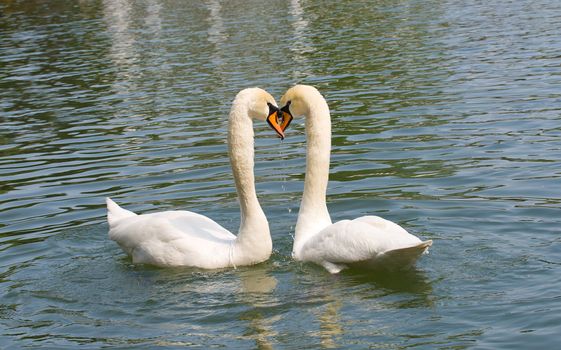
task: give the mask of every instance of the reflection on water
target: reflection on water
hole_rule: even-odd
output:
[[[208,8],[209,12],[208,23],[209,21],[210,26],[208,30],[208,41],[216,45],[216,52],[219,53],[221,52],[221,45],[229,38],[225,31],[224,22],[221,16],[222,7],[220,1],[215,0],[213,1],[208,1],[206,4]]]
[[[220,1],[216,0],[217,1],[209,1],[205,3],[209,11],[208,17],[207,19],[209,23],[208,34],[207,40],[214,45],[214,49],[211,54],[211,62],[215,70],[215,74],[222,83],[224,83],[223,75],[227,69],[225,60],[223,56],[224,52],[223,48],[228,39],[228,35],[226,31],[221,13],[223,11],[222,6]]]
[[[415,268],[411,270],[395,272],[382,271],[378,271],[374,273],[367,271],[362,271],[358,270],[348,271],[345,275],[345,282],[352,286],[367,285],[369,284],[374,287],[373,290],[381,291],[385,290],[388,293],[406,293],[410,295],[419,298],[416,302],[423,306],[431,306],[431,301],[429,297],[432,293],[432,283],[424,273]]]
[[[344,334],[344,330],[340,323],[339,310],[342,304],[339,300],[326,304],[325,311],[319,316],[320,328],[319,333],[321,348],[335,348],[339,347],[336,340]]]
[[[308,21],[305,14],[300,0],[291,0],[289,6],[289,14],[291,15],[291,19],[290,23],[292,27],[292,39],[289,48],[292,53],[292,59],[295,64],[292,73],[292,79],[298,81],[307,77],[313,76],[312,70],[307,61],[306,55],[315,51],[315,50],[308,36]]]
[[[130,16],[131,12],[131,3],[127,0],[121,0],[119,1],[104,1],[104,18],[108,26],[108,31],[111,35],[111,49],[109,55],[115,65],[122,67],[126,67],[134,64],[136,56],[135,47],[136,40],[131,30],[131,20]]]
[[[193,346],[233,348],[403,348],[407,347],[554,348],[560,330],[559,211],[561,207],[559,138],[561,69],[559,1],[505,2],[301,1],[104,1],[54,2],[17,0],[0,2],[0,348],[49,347],[60,349],[115,347],[145,349]],[[334,220],[378,214],[405,226],[411,232],[436,244],[409,274],[375,274],[347,271],[335,277],[314,266],[298,264],[290,259],[293,229],[303,185],[305,145],[302,121],[295,121],[281,144],[264,123],[256,123],[256,190],[270,223],[275,250],[270,262],[238,270],[204,271],[134,266],[107,237],[103,197],[111,196],[138,213],[182,208],[206,214],[230,229],[239,228],[239,211],[226,149],[227,112],[233,96],[244,87],[261,86],[278,98],[290,85],[301,82],[316,85],[326,97],[332,110],[333,142],[328,204]]]
[[[253,307],[240,315],[240,320],[247,322],[247,329],[244,333],[255,341],[255,345],[257,349],[273,349],[273,339],[278,333],[274,330],[273,323],[279,321],[281,316],[268,317],[258,310],[265,307],[279,303],[275,296],[274,291],[278,282],[276,278],[268,272],[263,263],[253,268],[241,271],[239,273],[242,285],[242,291],[245,301]]]
[[[244,271],[240,271],[239,275],[242,283],[242,288],[243,292],[247,295],[248,299],[252,299],[255,295],[256,299],[251,302],[257,306],[258,306],[259,302],[258,296],[265,294],[272,293],[274,290],[278,282],[276,278],[268,273],[264,266],[259,266],[253,269]]]

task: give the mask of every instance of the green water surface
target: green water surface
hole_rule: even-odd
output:
[[[327,1],[123,1],[19,1],[0,1],[0,349],[182,349],[186,347],[240,349],[406,349],[555,349],[561,340],[561,6],[558,0],[519,1],[437,0]],[[396,222],[418,237],[435,241],[429,255],[423,256],[413,271],[396,274],[344,272],[334,277],[318,266],[296,263],[289,257],[303,183],[305,140],[302,120],[294,121],[282,144],[265,123],[256,124],[256,179],[258,196],[271,225],[275,252],[269,261],[258,266],[218,271],[156,268],[132,264],[116,244],[108,239],[103,198],[109,196],[136,213],[180,208],[205,214],[235,232],[239,224],[239,210],[227,153],[227,116],[233,96],[241,89],[254,86],[265,88],[277,98],[296,82],[314,85],[325,95],[332,111],[333,139],[328,204],[333,221],[365,215],[379,215]]]

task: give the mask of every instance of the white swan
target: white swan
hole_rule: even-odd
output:
[[[199,214],[188,211],[168,211],[139,215],[121,208],[107,197],[109,237],[118,243],[123,250],[132,257],[134,263],[145,263],[163,267],[172,266],[187,266],[211,269],[257,264],[268,259],[272,251],[272,242],[267,219],[257,199],[254,181],[254,142],[253,119],[266,120],[283,139],[283,131],[277,122],[278,110],[274,98],[262,89],[250,88],[238,93],[233,103],[229,116],[228,142],[230,159],[241,209],[241,222],[237,237],[211,219]]]
[[[348,267],[400,269],[410,267],[432,244],[432,240],[422,241],[395,223],[376,216],[365,216],[352,220],[343,220],[333,224],[326,205],[326,192],[328,183],[331,141],[331,125],[329,108],[324,98],[314,86],[296,85],[288,90],[281,99],[282,131],[286,128],[294,116],[304,116],[307,139],[306,170],[304,190],[295,231],[295,236],[292,254],[296,260],[313,262],[322,266],[332,273],[337,273]]]

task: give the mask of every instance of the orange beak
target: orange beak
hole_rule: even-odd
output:
[[[286,129],[290,124],[293,118],[289,108],[289,107],[291,103],[290,101],[283,107],[279,109],[281,118],[282,121],[280,126],[283,132],[286,130]]]
[[[280,125],[280,128],[282,129],[283,133],[290,124],[293,118],[292,115],[288,112],[280,111],[282,121]]]
[[[270,111],[270,113],[267,118],[267,122],[275,131],[281,139],[282,141],[285,137],[284,133],[284,129],[278,122],[278,109],[274,108],[276,109]],[[283,123],[284,125],[284,120]]]

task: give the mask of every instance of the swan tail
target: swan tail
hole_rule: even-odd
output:
[[[385,252],[383,258],[388,265],[399,269],[407,268],[411,267],[422,254],[425,253],[432,244],[432,240],[428,240],[420,243],[416,245],[409,247],[396,249]]]
[[[138,215],[130,211],[122,208],[112,200],[108,197],[106,198],[107,210],[107,216],[108,222],[110,226],[114,224],[118,221],[125,218]]]

